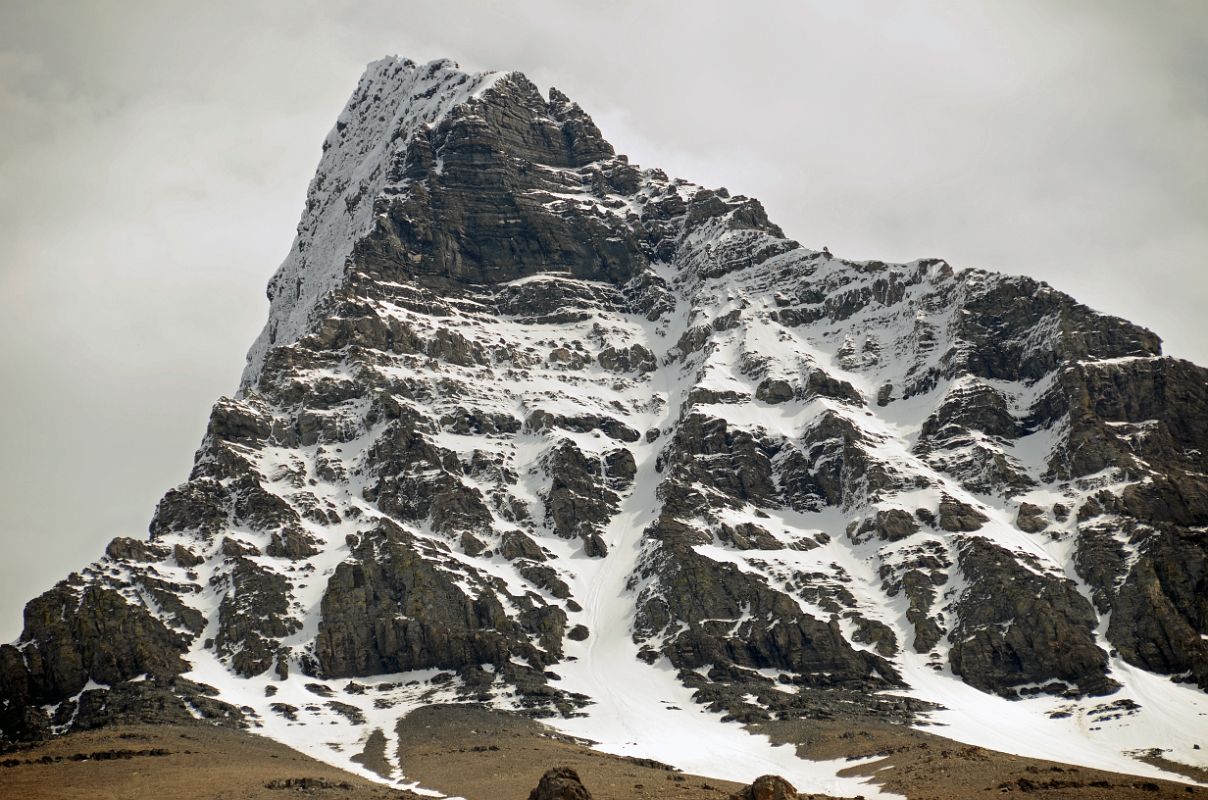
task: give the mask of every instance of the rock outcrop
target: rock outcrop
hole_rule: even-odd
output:
[[[797,800],[799,795],[795,787],[788,781],[782,777],[774,775],[764,775],[731,796],[731,800]]]
[[[529,793],[529,800],[591,800],[591,794],[584,786],[576,771],[572,768],[563,766],[549,769],[542,777],[537,786]]]

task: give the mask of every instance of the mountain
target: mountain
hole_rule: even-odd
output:
[[[775,770],[800,785],[869,792],[869,788],[745,730],[791,720],[913,724],[980,747],[1117,771],[1171,777],[1160,765],[1208,765],[1202,740],[1208,698],[1208,369],[1162,355],[1158,337],[1127,321],[1098,314],[1039,281],[923,260],[902,264],[848,261],[789,240],[756,200],[631,166],[579,106],[553,88],[546,97],[520,73],[465,73],[454,64],[389,58],[371,64],[326,140],[291,252],[269,284],[270,314],[235,396],[218,400],[188,481],[160,500],[146,538],[116,538],[100,559],[28,603],[20,640],[0,648],[0,732],[16,741],[115,723],[205,720],[250,727],[335,765],[404,782],[395,746],[407,712],[445,702],[517,709],[608,750],[741,781]]]

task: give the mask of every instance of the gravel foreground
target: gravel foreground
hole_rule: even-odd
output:
[[[98,798],[176,800],[339,798],[343,800],[409,800],[420,795],[391,788],[325,764],[253,733],[199,724],[186,725],[128,725],[76,733],[0,755],[0,795],[7,800],[94,799]],[[551,767],[567,767],[575,771],[593,800],[664,798],[668,800],[726,800],[746,789],[740,784],[682,773],[657,762],[602,754],[531,719],[469,706],[434,706],[412,713],[399,726],[399,756],[408,778],[441,792],[474,800],[528,797]],[[1173,798],[1208,797],[1208,788],[1122,775],[1021,758],[963,745],[924,732],[888,725],[855,731],[837,722],[771,726],[763,730],[777,741],[797,741],[800,754],[821,758],[851,757],[851,776],[875,776],[881,791],[939,800],[1021,794],[1054,800],[1091,800],[1095,798]],[[811,800],[825,796],[801,794]]]

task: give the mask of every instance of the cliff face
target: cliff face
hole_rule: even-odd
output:
[[[272,308],[236,397],[218,401],[188,482],[168,492],[156,510],[149,541],[115,539],[102,559],[28,604],[22,638],[0,648],[0,733],[20,739],[122,719],[198,716],[259,726],[286,741],[305,726],[329,725],[334,760],[374,746],[404,710],[443,698],[488,703],[582,723],[624,694],[637,706],[679,692],[741,721],[866,715],[917,722],[962,686],[1032,706],[1039,721],[1116,753],[1167,713],[1198,715],[1208,675],[1208,370],[1163,356],[1153,333],[1092,311],[1038,281],[923,262],[849,262],[788,240],[757,201],[639,169],[614,152],[587,114],[554,89],[545,97],[520,73],[467,75],[451,63],[387,59],[371,65],[328,138],[292,251],[268,287]],[[1190,733],[1151,743],[1192,760]],[[1100,721],[1097,737],[1073,724]],[[1177,699],[1154,701],[1157,683]]]

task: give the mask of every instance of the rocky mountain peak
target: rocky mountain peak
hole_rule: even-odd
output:
[[[488,187],[503,198],[536,188],[546,176],[527,173],[533,163],[559,167],[580,167],[615,155],[583,109],[553,89],[548,102],[522,73],[469,73],[447,58],[422,65],[395,56],[371,63],[323,144],[323,156],[308,191],[305,209],[290,253],[267,287],[271,305],[270,320],[250,352],[245,384],[253,382],[269,346],[295,339],[306,331],[319,304],[348,278],[349,259],[365,239],[422,233],[398,228],[415,224],[406,214],[430,202],[435,193],[468,214],[485,212],[472,204]],[[493,275],[451,275],[443,260],[425,272],[439,276],[489,280]],[[546,179],[551,188],[562,188],[554,178]],[[478,261],[490,254],[473,253]]]
[[[21,640],[0,647],[0,733],[24,739],[122,719],[192,717],[251,726],[339,765],[402,781],[394,743],[409,711],[434,703],[472,703],[527,713],[612,750],[717,775],[713,752],[728,751],[727,775],[746,782],[775,768],[798,786],[818,786],[816,769],[734,725],[818,719],[940,725],[957,740],[1104,768],[1157,774],[1128,754],[1159,746],[1170,759],[1199,763],[1194,733],[1208,687],[1208,370],[1161,355],[1158,337],[1027,278],[954,268],[937,258],[898,264],[849,261],[789,240],[756,200],[674,179],[617,155],[582,108],[552,89],[547,98],[520,73],[463,73],[452,63],[385,59],[370,66],[326,141],[292,250],[270,284],[270,320],[252,349],[239,394],[217,402],[189,480],[163,496],[146,539],[115,539],[102,558],[30,603]]]

